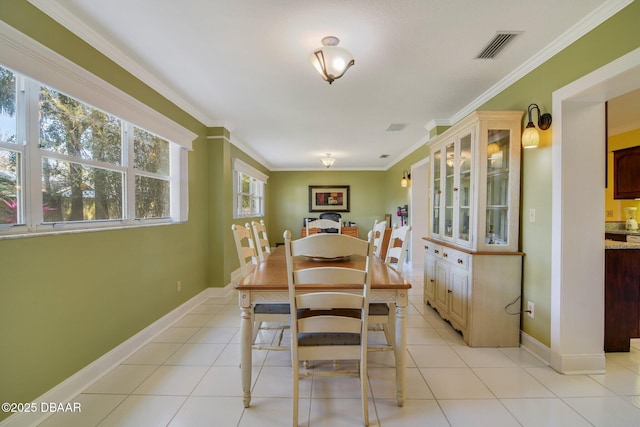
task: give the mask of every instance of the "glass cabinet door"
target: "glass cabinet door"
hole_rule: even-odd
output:
[[[507,245],[509,241],[509,174],[510,160],[509,156],[510,150],[510,130],[496,130],[492,129],[488,131],[487,152],[487,186],[485,243],[489,245]]]
[[[433,196],[432,205],[432,234],[439,235],[441,234],[440,227],[440,206],[442,187],[441,182],[442,178],[441,176],[442,168],[441,170],[442,150],[434,151],[433,158],[433,191],[432,198]]]
[[[454,142],[445,146],[445,151],[446,158],[445,165],[445,178],[444,189],[445,195],[444,218],[444,231],[443,235],[450,238],[453,237],[454,201],[454,194],[455,164],[455,149]]]
[[[472,139],[471,134],[467,134],[460,139],[460,147],[458,165],[459,163],[459,183],[457,188],[458,194],[458,222],[457,239],[466,242],[470,242],[470,218],[472,202]]]

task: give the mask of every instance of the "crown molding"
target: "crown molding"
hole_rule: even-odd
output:
[[[106,39],[100,35],[88,25],[71,14],[56,0],[27,0],[33,5],[60,24],[137,78],[168,99],[189,114],[208,127],[214,127],[216,122],[190,103],[183,97],[141,66]]]
[[[455,123],[471,113],[532,71],[580,38],[633,2],[635,0],[608,0],[580,21],[571,27],[559,37],[494,85],[450,118],[451,123]]]

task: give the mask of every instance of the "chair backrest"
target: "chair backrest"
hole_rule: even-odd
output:
[[[259,261],[258,255],[253,237],[247,223],[245,227],[240,225],[234,224],[231,226],[233,233],[241,269],[244,274],[248,273],[252,265],[257,265]]]
[[[341,234],[342,220],[341,218],[336,221],[325,219],[319,219],[312,221],[307,221],[306,230],[307,236],[310,236],[310,230],[317,229],[317,233],[336,233]]]
[[[252,221],[251,225],[253,230],[254,237],[254,241],[257,249],[258,257],[260,262],[264,261],[265,254],[271,254],[271,249],[268,238],[265,225],[263,220],[260,220],[260,222]]]
[[[384,235],[385,231],[387,227],[387,222],[383,221],[379,222],[376,220],[373,227],[372,231],[373,237],[374,255],[380,257]]]
[[[385,263],[386,264],[391,267],[399,273],[402,273],[409,237],[409,233],[412,227],[409,225],[408,225],[393,229],[390,237],[388,249],[386,254]]]
[[[284,234],[289,294],[291,306],[291,328],[292,348],[297,348],[298,333],[353,333],[360,334],[360,340],[366,351],[367,328],[373,247],[370,240],[366,241],[342,234],[315,234],[295,241],[291,240],[291,234],[288,229]],[[326,259],[341,256],[361,256],[366,258],[361,268],[333,266],[323,266],[322,261],[318,261],[319,266],[301,267],[295,264],[294,256]],[[323,284],[334,285],[338,288],[346,284],[344,292],[334,289],[327,292],[316,292],[301,294],[296,291],[296,286],[306,284]],[[361,318],[344,317],[328,311],[336,309],[360,309]],[[299,309],[313,309],[316,315],[298,317]],[[353,292],[362,285],[361,293]],[[319,310],[323,315],[317,315]]]

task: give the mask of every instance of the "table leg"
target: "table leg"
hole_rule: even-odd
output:
[[[252,308],[250,304],[245,304],[242,298],[249,298],[246,294],[240,294],[241,314],[241,328],[240,326],[241,340],[240,346],[241,354],[241,377],[243,396],[243,403],[245,408],[250,406],[251,397],[252,355],[252,332],[253,326],[252,317]]]
[[[396,304],[396,311],[395,351],[396,361],[396,377],[397,403],[401,408],[404,404],[405,396],[406,370],[407,338],[406,333],[406,313],[407,311],[406,304]]]

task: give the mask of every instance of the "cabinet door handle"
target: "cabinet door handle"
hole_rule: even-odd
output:
[[[430,279],[430,282],[435,283],[435,279]]]
[[[455,186],[453,189],[454,192],[457,192],[458,190],[457,186],[456,188]]]
[[[446,253],[443,253],[443,257],[446,258],[448,257],[448,253],[444,252]]]
[[[425,245],[425,250],[428,250],[429,248],[429,247]]]
[[[448,293],[452,293],[452,290],[448,289],[447,292]]]
[[[433,251],[437,254],[439,254],[439,250],[438,251],[437,249]]]
[[[457,260],[458,264],[463,264],[463,260],[461,259],[459,259]]]

